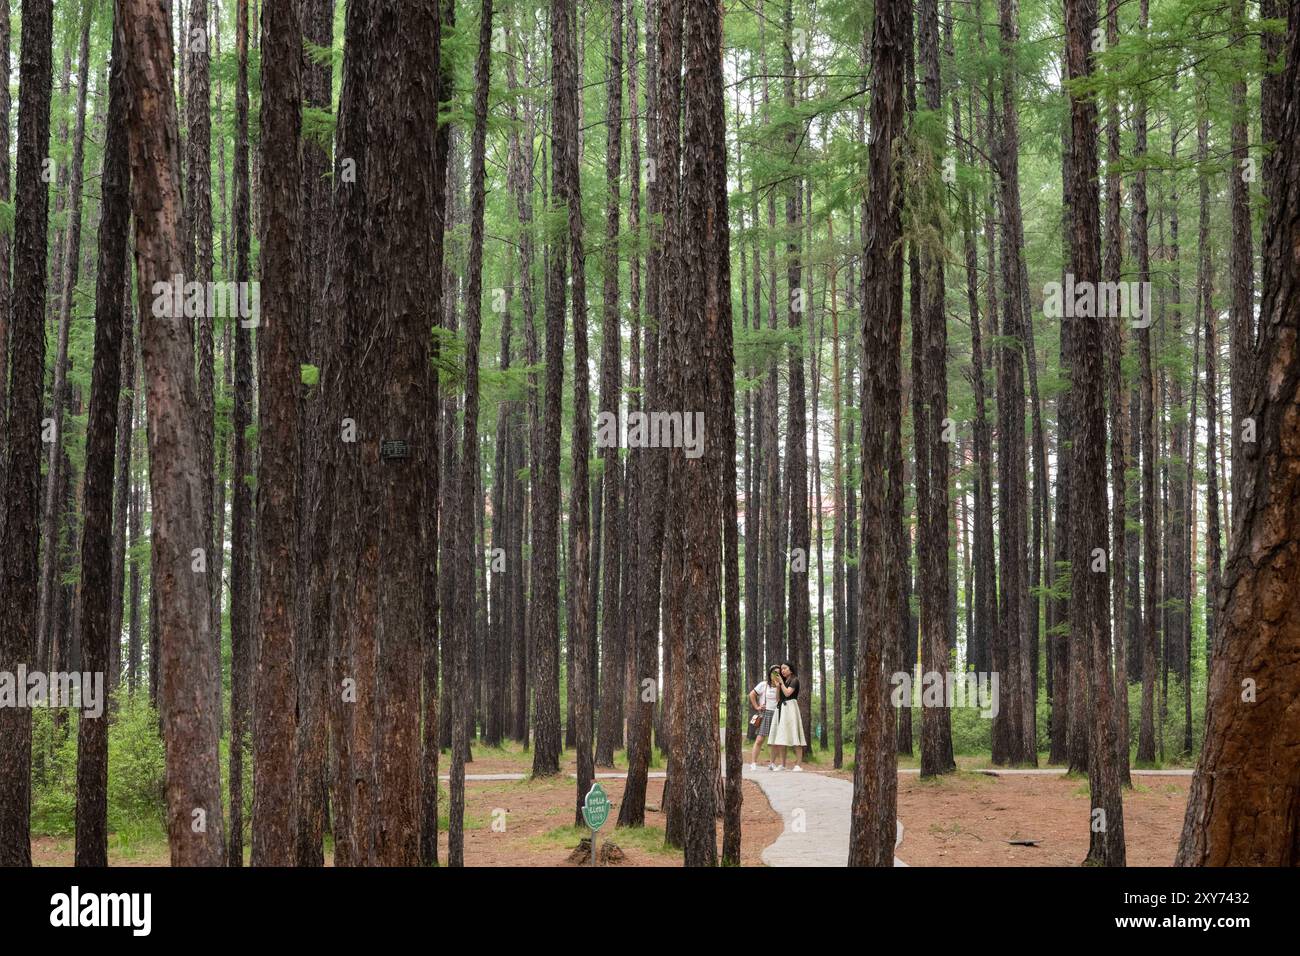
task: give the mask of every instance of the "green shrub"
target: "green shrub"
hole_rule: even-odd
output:
[[[108,831],[136,836],[162,830],[165,818],[165,756],[156,713],[141,694],[133,701],[123,696],[110,720],[108,740]],[[72,709],[33,708],[32,829],[35,836],[72,836],[75,831],[78,712]]]

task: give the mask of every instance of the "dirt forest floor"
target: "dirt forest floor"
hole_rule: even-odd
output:
[[[512,866],[535,867],[572,866],[568,858],[589,831],[573,827],[576,801],[575,780],[566,776],[534,780],[466,781],[465,865],[470,866]],[[614,826],[625,783],[621,780],[605,779],[601,781],[614,807],[598,843],[615,843],[625,858],[617,865],[633,867],[670,867],[683,865],[680,852],[663,848],[662,778],[648,780],[646,827],[622,831]],[[746,781],[743,788],[741,866],[762,866],[761,852],[778,838],[784,826],[756,784]],[[161,837],[124,847],[110,834],[109,866],[168,866],[169,859],[166,843]],[[72,866],[74,857],[73,838],[41,836],[32,840],[33,863],[38,866]],[[444,805],[439,844],[440,861],[447,862],[446,809]],[[471,773],[510,772],[516,768],[488,771],[475,766]],[[326,866],[331,865],[331,849],[326,847]],[[717,827],[719,848],[722,837],[721,821]],[[443,781],[443,798],[445,802],[447,782]]]
[[[1088,850],[1089,790],[1086,778],[1045,775],[1010,775],[996,776],[964,772],[925,782],[915,773],[899,775],[898,814],[905,827],[904,839],[896,854],[910,866],[1078,866]],[[1171,866],[1174,860],[1182,827],[1191,776],[1146,775],[1133,771],[1134,789],[1123,793],[1127,865],[1134,866]],[[1036,846],[1011,845],[1011,841],[1036,841]]]
[[[898,810],[907,830],[898,856],[912,866],[1076,866],[1088,855],[1089,790],[1086,779],[1049,776],[987,776],[980,774],[961,774],[956,778],[937,785],[921,781],[918,775],[900,775]],[[1145,776],[1133,773],[1134,789],[1123,794],[1124,821],[1127,865],[1134,866],[1172,866],[1182,828],[1191,776]],[[1009,840],[1037,840],[1037,846],[1010,846]]]
[[[568,857],[588,831],[573,829],[576,795],[574,780],[466,782],[466,814],[471,827],[466,830],[465,859],[466,866],[569,866]],[[663,849],[662,778],[648,780],[646,826],[641,832],[616,829],[613,825],[624,787],[623,780],[600,780],[615,808],[600,836],[600,843],[612,842],[625,854],[620,866],[682,866],[681,852]],[[783,824],[756,784],[746,781],[743,788],[741,866],[762,866],[761,852],[781,835]],[[440,855],[446,859],[447,836],[440,834]],[[492,821],[504,817],[505,831],[493,830]],[[719,820],[718,842],[721,846],[722,828]]]
[[[906,831],[897,856],[911,866],[1076,866],[1087,856],[1089,804],[1087,778],[1047,775],[986,775],[964,771],[933,781],[922,781],[916,773],[899,773],[898,812]],[[570,866],[569,856],[587,832],[574,827],[575,790],[573,753],[568,751],[561,763],[563,776],[533,780],[466,781],[466,864],[472,866]],[[1135,789],[1124,793],[1124,819],[1129,865],[1164,866],[1172,865],[1182,825],[1190,776],[1147,776],[1134,771]],[[624,855],[621,866],[681,866],[680,852],[663,850],[662,777],[648,781],[646,828],[639,830],[615,830],[612,818],[601,837],[616,844]],[[744,782],[741,864],[761,867],[761,852],[779,837],[784,825],[754,781]],[[167,847],[161,832],[154,839],[110,837],[110,865],[167,866]],[[467,768],[468,774],[529,773],[528,752],[480,750]],[[68,866],[73,862],[73,838],[41,836],[32,841],[35,865]],[[621,779],[601,779],[617,813],[625,784]],[[447,835],[440,833],[440,859],[446,861]],[[1011,846],[1011,840],[1036,841],[1036,846]],[[626,768],[623,752],[615,758],[618,771]],[[829,772],[834,776],[851,781],[849,773]],[[809,765],[808,772],[828,772]]]

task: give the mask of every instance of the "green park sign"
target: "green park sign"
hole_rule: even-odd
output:
[[[583,817],[590,830],[597,831],[607,822],[611,806],[608,796],[601,784],[597,781],[593,783],[591,788],[585,796],[583,804]]]

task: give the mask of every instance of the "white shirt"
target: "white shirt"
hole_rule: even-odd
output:
[[[759,699],[764,701],[764,710],[773,711],[777,708],[778,694],[777,688],[771,685],[766,680],[756,685],[752,691]]]

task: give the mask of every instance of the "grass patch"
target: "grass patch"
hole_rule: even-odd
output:
[[[542,777],[528,776],[522,779],[506,781],[466,781],[467,788],[473,785],[475,792],[480,794],[499,793],[538,792],[549,790],[563,784],[573,783],[563,775],[554,775]]]
[[[917,777],[916,782],[925,787],[935,789],[969,789],[973,787],[996,785],[997,780],[989,775],[975,771],[959,769],[955,772],[929,777]]]
[[[604,830],[598,839],[600,843],[612,842],[624,850],[632,848],[662,856],[680,856],[681,850],[664,846],[664,832],[662,828],[650,826],[616,828]],[[582,840],[590,837],[590,830],[570,825],[553,828],[528,840],[529,845],[539,848],[558,847],[568,849],[575,849]]]

